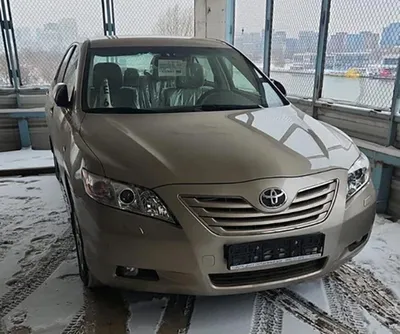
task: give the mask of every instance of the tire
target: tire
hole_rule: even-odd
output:
[[[53,154],[54,165],[55,171],[55,175],[58,181],[61,182],[60,171],[59,166],[55,157],[54,152]]]
[[[83,240],[80,227],[79,221],[76,214],[71,196],[70,188],[67,186],[67,203],[70,214],[72,229],[76,247],[76,251],[77,259],[78,263],[79,275],[85,287],[93,289],[103,286],[103,285],[91,272],[87,264],[85,253]]]

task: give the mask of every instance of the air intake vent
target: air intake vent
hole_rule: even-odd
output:
[[[326,257],[321,259],[315,260],[298,264],[263,270],[241,272],[222,274],[213,274],[209,275],[211,282],[216,286],[225,287],[229,287],[253,284],[257,284],[270,283],[278,281],[306,275],[314,273],[322,269],[326,262]]]

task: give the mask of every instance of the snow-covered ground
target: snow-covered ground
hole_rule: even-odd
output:
[[[22,169],[46,167],[53,167],[54,165],[52,153],[50,150],[43,150],[21,149],[23,150],[4,152],[0,152],[0,170],[17,169]]]
[[[201,334],[254,334],[269,333],[273,334],[344,333],[400,333],[400,225],[377,216],[372,236],[365,249],[351,262],[327,277],[283,289],[236,296],[212,297],[171,296],[119,291],[106,289],[96,294],[84,290],[79,280],[70,228],[59,185],[54,176],[38,176],[21,178],[0,178],[0,333],[63,333],[101,333],[170,334],[174,333]]]

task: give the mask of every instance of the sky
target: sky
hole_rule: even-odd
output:
[[[66,17],[74,17],[77,21],[80,35],[86,35],[90,36],[102,34],[101,0],[37,0],[33,1],[21,0],[10,0],[15,28],[27,26],[38,27],[47,22],[53,22]],[[381,33],[384,27],[391,22],[400,21],[400,0],[332,0],[332,8],[330,33],[334,33],[339,31],[354,32],[369,30]],[[151,34],[152,27],[165,10],[177,3],[184,7],[193,7],[193,0],[114,0],[116,25],[117,33],[122,34]],[[321,0],[275,0],[274,19],[274,30],[284,30],[288,33],[288,37],[296,37],[300,30],[318,30]],[[240,32],[244,27],[245,32],[259,32],[264,28],[265,0],[236,0],[236,31]]]

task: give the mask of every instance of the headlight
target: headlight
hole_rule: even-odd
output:
[[[359,157],[349,170],[348,175],[347,200],[351,198],[354,195],[369,181],[370,177],[370,164],[368,158],[362,152]]]
[[[175,222],[171,214],[158,196],[152,191],[148,189],[132,185],[123,184],[97,175],[92,174],[83,169],[82,172],[82,177],[86,193],[95,200],[103,204],[119,209],[160,219],[173,223]]]

